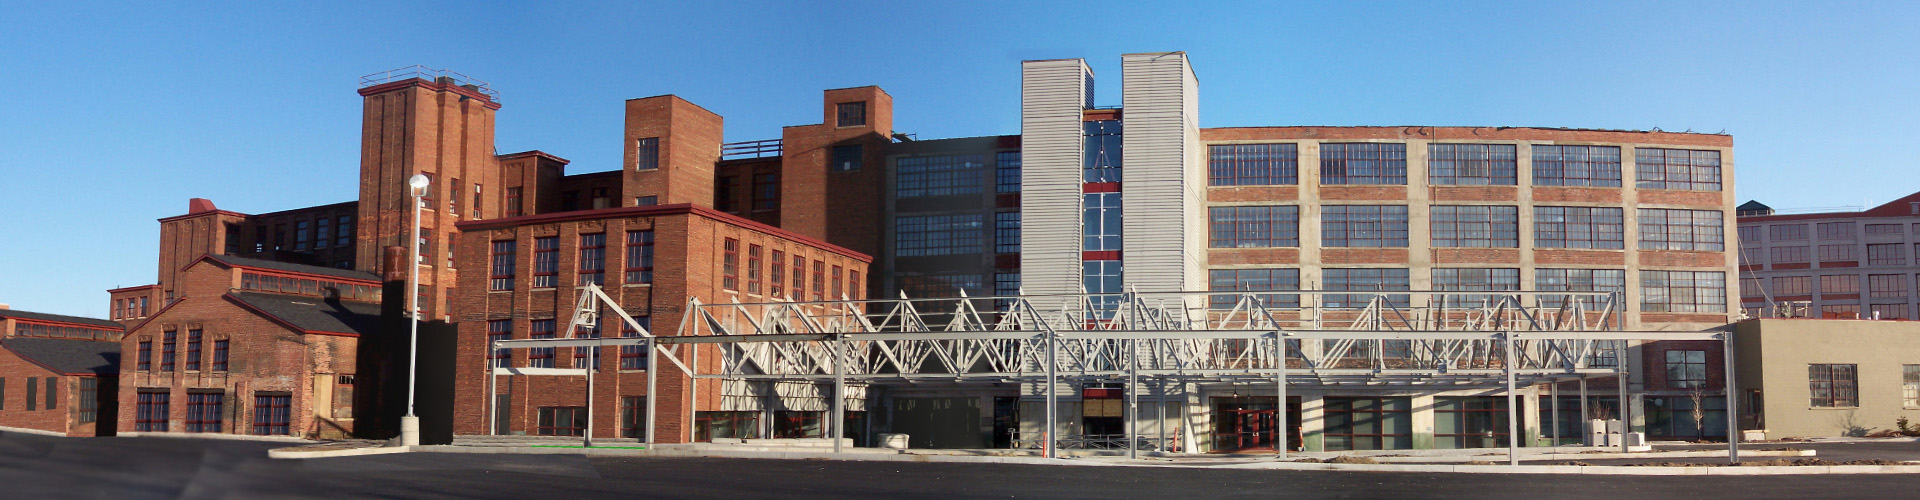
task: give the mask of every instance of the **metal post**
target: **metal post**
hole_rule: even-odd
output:
[[[486,420],[487,429],[485,435],[496,435],[497,429],[497,411],[496,404],[497,378],[495,374],[495,366],[498,362],[493,358],[496,352],[496,342],[489,335],[487,350],[483,356],[485,372],[487,379],[485,400],[483,404],[487,413]]]
[[[1165,454],[1172,451],[1167,439],[1167,421],[1166,414],[1168,398],[1165,382],[1163,378],[1159,383],[1155,384],[1155,388],[1157,396],[1156,420],[1157,438],[1155,447]]]
[[[586,427],[583,433],[583,447],[592,447],[594,402],[594,360],[598,353],[590,347],[581,346],[574,349],[589,349],[589,354],[585,359],[583,368],[586,374]]]
[[[1559,408],[1557,389],[1559,382],[1556,378],[1550,382],[1549,389],[1549,394],[1551,413],[1552,426],[1551,435],[1551,447],[1557,447],[1561,445],[1561,437],[1559,433],[1561,418]]]
[[[1518,420],[1516,410],[1515,379],[1514,366],[1516,359],[1514,348],[1513,332],[1504,332],[1502,336],[1505,343],[1505,358],[1504,369],[1506,380],[1507,413],[1508,419],[1509,465],[1518,466],[1519,462],[1517,446],[1520,437],[1518,429]]]
[[[1056,442],[1057,398],[1056,392],[1057,382],[1057,340],[1055,334],[1050,329],[1045,333],[1047,346],[1047,368],[1045,398],[1045,427],[1042,433],[1044,440],[1043,445],[1043,458],[1057,458]]]
[[[1616,341],[1618,345],[1614,348],[1617,361],[1617,385],[1619,417],[1622,423],[1619,440],[1621,453],[1629,453],[1629,447],[1627,443],[1627,436],[1631,430],[1631,407],[1628,392],[1629,381],[1626,367],[1628,360],[1624,346],[1626,341]]]
[[[1287,371],[1285,344],[1282,336],[1276,331],[1273,338],[1276,351],[1276,413],[1275,446],[1277,459],[1286,459],[1291,435],[1289,431],[1287,407]]]
[[[647,346],[647,359],[646,363],[647,379],[645,414],[646,422],[643,439],[647,449],[651,450],[655,442],[654,437],[657,428],[655,407],[657,402],[657,385],[656,352],[658,345],[654,337],[646,338]]]
[[[1127,340],[1129,347],[1128,380],[1126,386],[1126,390],[1128,401],[1127,419],[1128,429],[1126,434],[1129,459],[1137,459],[1139,429],[1138,416],[1138,397],[1137,393],[1139,354],[1137,339]]]
[[[832,362],[834,379],[833,400],[832,406],[835,416],[833,437],[834,443],[833,447],[835,453],[841,453],[844,436],[845,418],[844,400],[845,382],[844,378],[845,372],[843,353],[843,337],[835,336],[831,344],[833,358]]]
[[[409,268],[409,291],[405,303],[409,305],[410,330],[409,347],[407,395],[407,411],[401,420],[400,445],[405,446],[419,446],[419,422],[415,410],[415,396],[417,383],[418,335],[420,304],[418,304],[420,252],[421,213],[424,195],[430,181],[424,175],[416,174],[410,181],[413,208],[411,234],[411,238],[407,243],[411,249],[409,262],[405,265]]]
[[[1735,354],[1734,331],[1729,331],[1723,334],[1722,341],[1724,350],[1723,361],[1725,373],[1724,396],[1727,418],[1728,450],[1730,463],[1736,463],[1740,462],[1738,444],[1741,436],[1738,426],[1738,405],[1735,363]]]
[[[1587,377],[1583,375],[1579,380],[1578,387],[1580,402],[1580,428],[1583,432],[1582,439],[1583,443],[1592,437],[1592,430],[1590,426],[1592,415],[1589,408],[1589,399]],[[1592,443],[1585,443],[1591,446],[1595,444]]]

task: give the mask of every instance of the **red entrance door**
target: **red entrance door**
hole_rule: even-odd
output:
[[[1221,451],[1266,450],[1272,450],[1278,433],[1276,423],[1276,410],[1227,410],[1223,412],[1224,422],[1221,431]]]

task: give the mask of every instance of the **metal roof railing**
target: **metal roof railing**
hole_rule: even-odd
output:
[[[499,97],[498,92],[491,89],[488,83],[451,70],[430,68],[422,65],[414,65],[375,73],[360,77],[359,82],[361,88],[415,78],[419,78],[434,81],[450,80],[455,84],[477,91],[497,101]]]

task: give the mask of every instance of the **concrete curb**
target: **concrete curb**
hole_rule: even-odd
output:
[[[1725,457],[1728,453],[1724,450],[1702,450],[1700,451],[1678,451],[1627,453],[1577,453],[1521,454],[1521,459],[1530,461],[1545,460],[1558,460],[1575,461],[1621,459],[1648,459]],[[1468,462],[1477,460],[1490,461],[1506,461],[1505,453],[1497,455],[1459,456],[1366,457],[1382,463],[1418,463],[1427,464],[1435,462]],[[1815,450],[1778,451],[1774,450],[1742,450],[1739,455],[1744,458],[1753,457],[1808,457],[1817,456]]]
[[[268,457],[274,459],[299,459],[345,457],[387,454],[402,453],[415,451],[407,447],[377,447],[355,448],[336,450],[317,450],[309,451],[303,450],[299,447],[292,447],[288,448],[277,448],[268,451]]]
[[[47,436],[56,437],[73,437],[63,433],[37,429],[0,426],[0,432]]]
[[[159,432],[121,432],[114,437],[136,437],[159,438],[228,440],[277,442],[315,444],[323,442],[294,437],[209,433]]]

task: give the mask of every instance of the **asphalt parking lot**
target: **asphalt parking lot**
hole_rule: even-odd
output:
[[[1711,477],[1667,477],[1390,473],[1319,471],[1219,470],[1185,468],[716,459],[600,458],[566,455],[497,455],[421,453],[303,460],[266,459],[265,450],[284,444],[172,438],[60,438],[0,433],[0,497],[11,498],[662,498],[1360,498],[1779,498],[1906,497],[1920,478],[1902,475]]]

